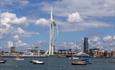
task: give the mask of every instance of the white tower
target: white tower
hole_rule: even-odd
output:
[[[51,13],[50,26],[49,39],[49,47],[48,54],[50,55],[54,55],[55,50],[55,46],[56,36],[56,24],[54,20],[53,21],[52,9],[51,7]]]

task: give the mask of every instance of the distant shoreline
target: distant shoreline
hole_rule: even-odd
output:
[[[37,57],[42,58],[40,57],[44,58],[47,56],[19,56],[22,58],[39,58]],[[0,56],[3,58],[16,58],[18,56]]]

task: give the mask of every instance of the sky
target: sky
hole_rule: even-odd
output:
[[[14,46],[18,48],[18,50],[24,50],[27,48],[31,48],[37,46],[41,49],[45,49],[46,50],[48,49],[49,37],[50,16],[50,11],[52,7],[53,11],[53,17],[57,26],[56,46],[57,49],[70,49],[68,48],[75,49],[73,48],[80,50],[82,50],[81,49],[83,45],[83,39],[84,37],[88,37],[89,39],[89,48],[99,48],[107,50],[111,50],[115,49],[115,4],[114,0],[68,0],[0,0],[0,49],[7,50],[11,47]]]

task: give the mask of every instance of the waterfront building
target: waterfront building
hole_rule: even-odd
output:
[[[115,58],[115,50],[112,50],[111,54],[113,58],[114,56]]]
[[[10,48],[10,54],[15,56],[17,52],[16,51],[16,46],[15,48],[14,46]]]
[[[39,55],[38,47],[35,47],[33,50],[34,55]]]
[[[4,55],[4,51],[2,50],[0,50],[0,56],[3,55]]]
[[[28,48],[26,52],[23,54],[28,55],[40,55],[40,50],[39,52],[38,47],[33,47],[35,48]]]
[[[10,53],[11,52],[12,53],[16,53],[16,47],[11,47]]]
[[[94,57],[115,57],[115,51],[112,51],[102,50],[98,48],[94,48],[89,50],[89,55],[93,56]]]
[[[98,52],[97,57],[104,57],[104,52],[106,51],[102,50],[97,51],[97,54]]]
[[[99,49],[97,48],[92,48],[94,49],[89,49],[89,55],[92,56],[96,57],[98,54]]]
[[[107,51],[107,53],[106,57],[112,57],[112,53],[111,55],[112,52],[111,51]]]
[[[58,50],[58,54],[66,55],[70,53],[70,50],[63,49],[59,49],[61,50]]]
[[[39,50],[40,55],[44,55],[45,54],[45,50]]]

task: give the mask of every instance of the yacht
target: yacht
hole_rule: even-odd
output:
[[[0,63],[6,63],[6,60],[2,59],[0,59]]]
[[[70,63],[73,65],[87,65],[87,62],[79,59],[75,60],[74,60]]]
[[[44,64],[44,62],[39,60],[32,60],[31,63],[36,64]]]
[[[15,60],[20,61],[20,60],[24,60],[25,59],[20,56],[18,54],[15,59]]]
[[[72,65],[73,63],[77,65],[81,64],[86,65],[87,64],[91,64],[90,57],[88,54],[81,52],[80,52],[76,54],[72,57]]]
[[[14,60],[21,61],[19,60],[24,60],[24,58],[17,58]]]

